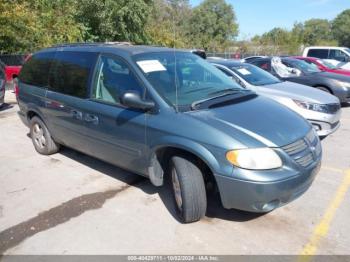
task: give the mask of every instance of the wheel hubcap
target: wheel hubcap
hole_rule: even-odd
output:
[[[33,138],[35,143],[38,147],[42,149],[43,148],[46,146],[46,139],[44,135],[44,131],[42,127],[37,123],[35,123],[33,127]]]
[[[182,202],[181,189],[177,173],[175,169],[175,167],[172,171],[172,183],[175,197],[176,203],[179,209],[182,210]]]

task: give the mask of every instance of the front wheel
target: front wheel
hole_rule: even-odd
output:
[[[193,222],[200,220],[204,216],[206,212],[207,202],[205,186],[202,173],[195,163],[194,159],[190,157],[178,156],[173,156],[170,161],[170,173],[174,199],[177,212],[180,218],[184,223],[188,223]]]

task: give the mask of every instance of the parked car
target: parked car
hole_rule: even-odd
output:
[[[13,80],[18,77],[19,74],[23,64],[27,58],[29,56],[27,55],[0,55],[0,61],[5,65],[5,69],[6,79],[7,83],[14,83]]]
[[[316,66],[319,70],[327,72],[339,74],[347,76],[350,76],[350,70],[343,69],[339,67],[335,66],[331,63],[325,60],[317,58],[312,57],[308,57],[296,56],[291,58],[302,60],[312,65]]]
[[[224,207],[257,212],[268,212],[295,199],[308,189],[320,167],[322,151],[320,141],[311,125],[302,117],[282,105],[239,86],[211,64],[191,52],[157,47],[98,44],[73,44],[45,49],[33,55],[24,66],[19,77],[19,116],[30,129],[30,133],[35,149],[40,153],[46,155],[58,152],[61,144],[146,177],[156,186],[163,186],[165,180],[169,179],[176,208],[183,222],[197,221],[206,214],[207,192],[216,185]]]
[[[266,58],[268,56],[248,56],[250,57],[246,57],[242,59],[241,58],[241,62],[248,63],[256,59],[262,58]]]
[[[324,137],[336,131],[340,125],[341,106],[338,98],[332,95],[319,90],[314,89],[310,87],[291,82],[280,80],[269,73],[253,65],[232,60],[216,60],[211,62],[219,69],[243,87],[255,91],[257,94],[266,96],[288,107],[301,115],[311,123],[320,137]]]
[[[252,61],[251,63],[267,71],[282,80],[293,82],[314,87],[321,90],[332,94],[339,98],[340,102],[343,103],[350,102],[350,78],[346,76],[327,72],[323,72],[317,68],[301,60],[287,57],[270,57],[268,58],[263,58]]]
[[[323,59],[330,62],[331,63],[335,66],[338,66],[345,69],[350,69],[350,49],[346,47],[328,47],[317,46],[313,47],[309,47],[305,48],[303,53],[303,57],[313,57]]]
[[[0,61],[0,108],[4,103],[5,93],[6,79],[4,67],[4,66]]]

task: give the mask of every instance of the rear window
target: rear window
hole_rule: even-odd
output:
[[[55,52],[46,52],[42,53],[35,54],[26,62],[21,70],[19,77],[20,81],[26,84],[33,85],[39,87],[48,87],[48,73],[52,64],[54,58]]]
[[[56,53],[55,62],[52,67],[50,75],[49,84],[49,89],[53,91],[77,97],[83,98],[87,97],[88,84],[89,84],[97,57],[97,53],[87,52],[76,52],[65,51]]]
[[[310,49],[308,52],[308,57],[314,57],[322,59],[326,59],[328,58],[328,54],[329,50],[327,49]]]

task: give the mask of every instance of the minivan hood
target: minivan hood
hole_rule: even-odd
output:
[[[299,84],[291,82],[286,81],[276,84],[267,85],[258,87],[257,93],[266,95],[267,96],[279,96],[301,101],[322,104],[330,104],[339,103],[339,99],[336,97],[330,94],[312,87]]]
[[[260,96],[254,98],[226,106],[190,112],[189,115],[231,136],[248,147],[256,147],[260,146],[279,147],[289,144],[305,136],[311,128],[310,124],[303,118],[286,107],[270,99]]]

